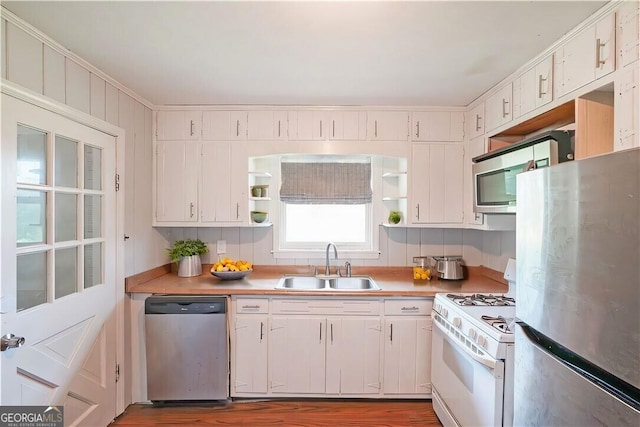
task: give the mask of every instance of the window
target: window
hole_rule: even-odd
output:
[[[332,241],[342,249],[358,251],[373,251],[371,167],[371,158],[367,156],[332,156],[302,155],[281,158],[281,186],[280,190],[281,212],[280,242],[279,246],[281,250],[323,250],[327,242]]]

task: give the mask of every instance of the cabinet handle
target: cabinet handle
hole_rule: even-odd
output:
[[[390,340],[392,343],[393,339],[393,325],[391,322],[390,327]]]
[[[192,120],[190,120],[190,136],[193,136],[194,134],[194,121]]]
[[[190,217],[193,218],[194,214],[193,210],[194,206],[194,204],[192,201],[190,204]]]
[[[542,77],[544,76],[541,73],[539,76],[538,94],[538,98],[540,98],[548,92],[544,91],[543,90],[543,83],[547,81],[547,79]]]
[[[237,203],[236,206],[236,219],[239,219],[239,203]]]
[[[278,120],[278,137],[281,137],[281,122],[282,121]]]
[[[502,101],[502,117],[504,118],[508,116],[509,114],[509,113],[505,108],[509,103],[509,101],[507,99],[503,98]]]
[[[321,119],[319,124],[320,128],[320,137],[322,140],[322,126],[323,128],[322,124],[322,120]]]
[[[416,219],[418,219],[419,221],[420,217],[420,211],[419,204],[417,204],[416,207],[417,214],[416,215]]]
[[[264,330],[264,323],[262,322],[260,322],[260,342],[262,342],[264,334],[263,332]]]
[[[480,126],[480,122],[481,118],[477,113],[476,115],[476,122],[475,129],[476,131],[480,131],[481,127]]]
[[[419,138],[420,134],[420,124],[419,120],[416,124],[416,138]]]
[[[332,120],[332,138],[335,138],[335,120]]]
[[[606,44],[607,43],[602,43],[600,38],[596,39],[596,68],[600,68],[600,66],[605,64],[607,60],[602,60],[601,57],[601,50]]]
[[[319,323],[319,341],[322,342],[322,323]]]
[[[333,325],[331,322],[330,329],[330,335],[331,343],[333,343]]]
[[[239,119],[235,122],[237,122],[236,125],[236,136],[239,137]]]
[[[377,121],[376,119],[374,122],[374,135],[377,139],[378,134],[378,130]]]

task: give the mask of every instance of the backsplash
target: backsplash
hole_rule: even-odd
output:
[[[376,259],[348,259],[340,257],[340,261],[348,261],[357,266],[411,266],[415,255],[462,255],[465,264],[469,266],[483,266],[502,272],[506,266],[508,258],[515,258],[515,231],[486,231],[466,229],[408,228],[380,226],[380,257]],[[212,263],[216,261],[215,245],[218,240],[226,240],[228,257],[246,259],[258,265],[322,265],[324,260],[303,258],[274,258],[271,253],[273,244],[272,227],[238,228],[185,228],[175,227],[155,229],[169,242],[189,238],[198,238],[210,245],[210,252],[202,257],[203,263]]]

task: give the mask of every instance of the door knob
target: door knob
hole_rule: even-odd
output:
[[[8,349],[21,347],[25,342],[25,338],[16,336],[10,333],[1,337],[0,351],[5,351]]]

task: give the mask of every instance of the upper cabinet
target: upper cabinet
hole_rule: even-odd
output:
[[[407,141],[409,133],[409,113],[406,111],[370,111],[368,114],[367,126],[369,139],[373,141]]]
[[[486,131],[490,131],[510,122],[512,119],[512,83],[508,83],[491,96],[486,101]]]
[[[555,53],[555,96],[559,97],[587,84],[615,70],[615,59],[616,55],[615,42],[615,14],[610,14],[593,25],[585,29],[559,48]]]
[[[633,67],[628,67],[622,71],[621,77],[617,88],[615,91],[615,106],[616,110],[615,119],[614,148],[616,151],[640,146],[640,75],[640,71],[638,66]]]
[[[304,110],[306,111],[295,111],[289,112],[289,121],[291,124],[289,139],[294,140],[306,141],[321,140],[327,139],[328,115],[326,111],[317,111],[319,110],[310,111]]]
[[[247,139],[252,140],[286,140],[288,135],[288,120],[286,111],[249,111],[247,114],[247,124],[248,128],[247,135]]]
[[[417,141],[442,142],[461,142],[464,138],[464,112],[442,112],[431,111],[429,112],[416,112],[412,113],[412,122],[411,141]]]
[[[343,140],[347,141],[366,140],[367,136],[367,113],[364,111],[332,111],[329,113],[330,121],[330,128],[328,134],[328,139],[333,140]]]
[[[485,132],[485,103],[483,102],[476,106],[470,111],[469,116],[468,124],[469,128],[469,138],[472,139],[484,134]]]
[[[553,71],[553,57],[549,56],[516,79],[513,84],[513,115],[514,119],[526,114],[542,106],[551,102],[553,98],[552,93]]]
[[[639,41],[640,29],[640,2],[629,1],[623,2],[618,12],[618,42],[617,40],[619,54],[620,68],[637,61],[640,57],[640,45]]]
[[[202,113],[198,111],[158,111],[157,115],[156,132],[156,137],[158,141],[171,140],[200,140],[202,133]]]
[[[209,141],[222,141],[243,140],[247,140],[247,126],[248,116],[246,111],[204,111],[202,114],[202,139]]]

